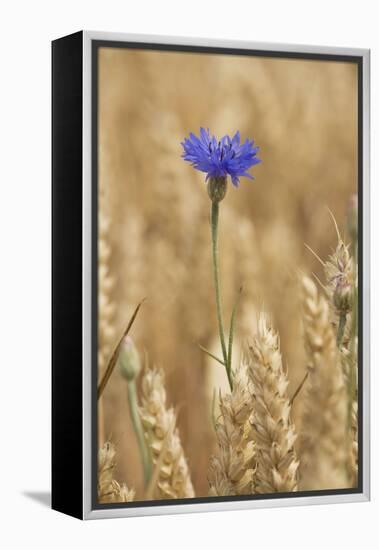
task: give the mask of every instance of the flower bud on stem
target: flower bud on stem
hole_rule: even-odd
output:
[[[223,177],[210,177],[207,186],[208,194],[212,202],[217,203],[221,202],[225,197],[227,189],[227,178],[222,176]]]

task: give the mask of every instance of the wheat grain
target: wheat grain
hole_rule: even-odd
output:
[[[249,349],[248,358],[248,372],[253,388],[253,410],[252,429],[257,448],[257,466],[255,486],[256,493],[289,492],[296,491],[298,487],[297,476],[299,464],[294,447],[296,436],[295,427],[291,419],[291,407],[287,392],[288,381],[287,376],[283,368],[278,336],[270,325],[267,315],[261,312],[258,321],[257,332]]]
[[[146,439],[150,448],[154,465],[160,460],[159,473],[153,497],[162,499],[173,498],[190,498],[195,496],[186,459],[181,444],[178,430],[176,426],[176,415],[174,409],[167,407],[163,372],[155,368],[147,368],[144,373],[142,381],[142,404],[140,408],[140,413],[145,432]],[[163,451],[163,457],[160,456]]]

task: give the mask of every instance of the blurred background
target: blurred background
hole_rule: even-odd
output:
[[[228,321],[239,287],[244,287],[237,320],[234,357],[236,361],[254,331],[257,313],[263,308],[269,312],[280,335],[283,359],[289,373],[291,394],[305,374],[305,359],[302,342],[301,313],[297,277],[299,272],[314,273],[322,279],[322,267],[305,246],[305,242],[324,259],[336,244],[336,234],[328,207],[343,230],[348,199],[357,187],[357,66],[348,63],[101,48],[99,52],[99,373],[103,371],[138,301],[147,298],[130,333],[143,357],[165,370],[168,400],[178,411],[178,424],[197,497],[208,495],[207,473],[209,458],[216,448],[210,413],[213,389],[226,388],[226,377],[222,367],[208,359],[199,349],[198,343],[219,354],[211,261],[209,214],[210,203],[202,175],[181,159],[183,137],[203,126],[218,136],[240,130],[242,139],[253,138],[260,149],[261,164],[253,168],[254,182],[243,178],[239,190],[229,185],[227,196],[221,204],[219,228],[220,266],[225,325]],[[128,411],[125,381],[115,371],[105,391],[98,417],[101,438],[111,438],[118,448],[116,478],[142,494],[142,469]],[[300,433],[301,393],[294,407],[295,424]]]

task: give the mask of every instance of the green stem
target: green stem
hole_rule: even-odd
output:
[[[337,343],[337,346],[339,349],[342,343],[347,319],[346,314],[342,313],[339,318],[339,323],[338,327],[336,343]]]
[[[225,340],[224,329],[222,315],[221,296],[219,278],[218,246],[218,229],[219,203],[216,201],[212,201],[211,214],[212,251],[214,280],[216,299],[217,316],[218,322],[219,334],[223,357],[230,387],[232,390],[232,382],[230,369],[228,367],[228,358]]]
[[[127,385],[128,389],[128,399],[130,412],[133,426],[136,436],[143,466],[145,488],[147,487],[151,477],[151,463],[150,456],[145,439],[142,425],[138,410],[137,392],[136,387],[135,380],[130,380]]]

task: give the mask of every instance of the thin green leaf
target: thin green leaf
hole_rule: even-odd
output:
[[[308,377],[309,373],[310,372],[306,372],[306,373],[298,386],[291,399],[290,400],[290,405],[292,405],[294,401],[300,392],[304,385]]]
[[[119,352],[123,339],[127,336],[134,322],[140,308],[146,299],[144,298],[137,306],[134,311],[123,334],[118,343],[112,355],[105,372],[98,386],[97,398],[98,400],[101,396],[113,372],[116,365]]]
[[[215,355],[213,354],[201,345],[199,343],[199,348],[205,353],[212,358],[224,366],[226,366],[223,360],[222,360]]]

